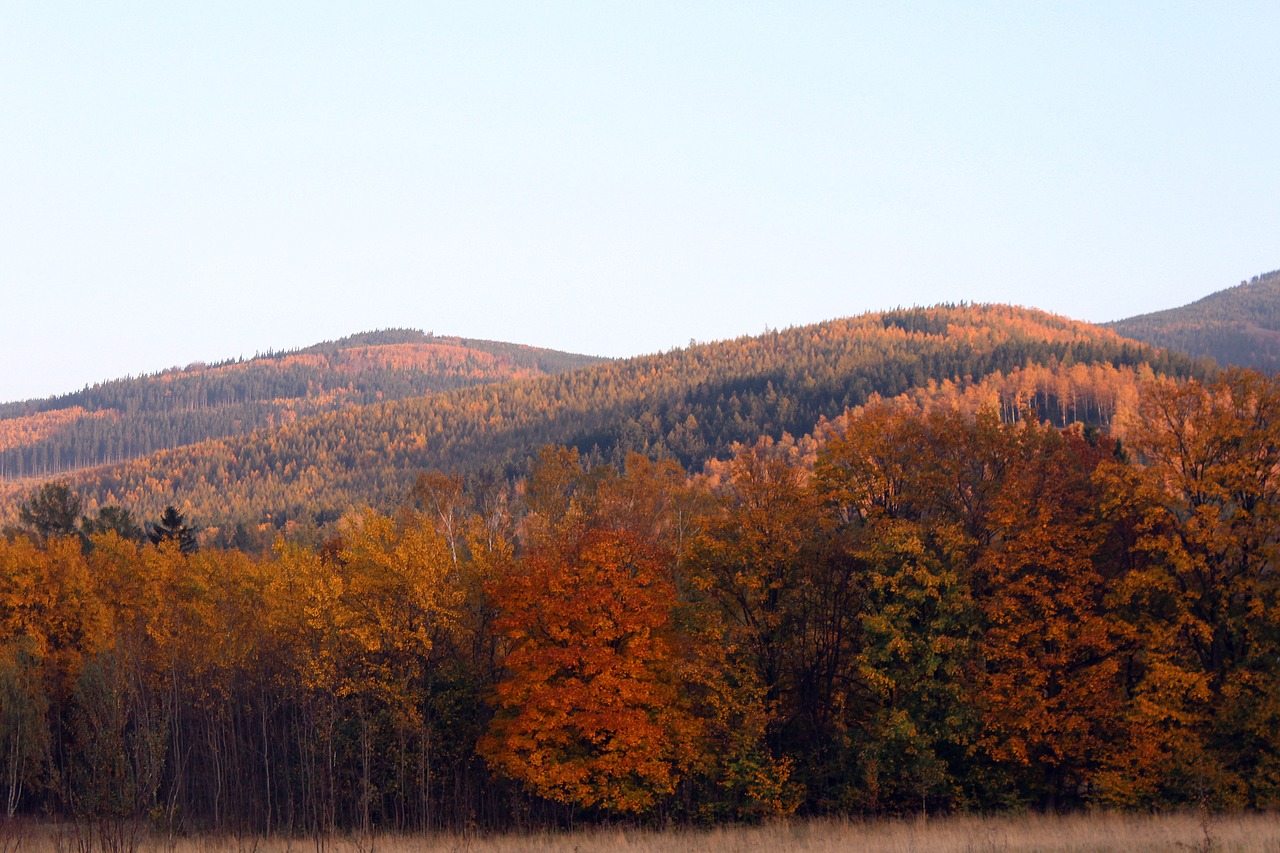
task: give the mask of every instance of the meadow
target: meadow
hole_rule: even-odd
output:
[[[853,851],[860,853],[981,853],[985,851],[1080,853],[1167,851],[1216,851],[1236,853],[1273,853],[1280,850],[1280,814],[1242,814],[1208,816],[1192,813],[1129,815],[1102,812],[1065,815],[963,816],[872,821],[802,820],[747,827],[654,830],[623,826],[527,834],[435,834],[313,837],[199,836],[180,838],[140,835],[122,850],[89,843],[91,838],[67,825],[36,824],[10,825],[0,845],[3,853],[126,853],[346,853],[610,853],[750,853],[754,851],[798,851],[802,853]]]

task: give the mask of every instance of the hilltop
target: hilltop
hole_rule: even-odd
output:
[[[508,478],[523,473],[539,447],[550,443],[574,446],[589,457],[615,461],[632,451],[674,459],[694,471],[710,459],[726,458],[735,442],[750,443],[762,436],[803,435],[874,396],[962,394],[988,384],[1011,412],[1031,402],[1056,420],[1107,420],[1120,386],[1140,368],[1185,376],[1199,369],[1191,360],[1123,339],[1111,331],[1038,311],[1001,306],[947,306],[875,313],[596,365],[568,372],[511,379],[417,397],[357,405],[289,420],[247,435],[226,437],[74,475],[69,482],[85,496],[87,508],[118,502],[148,517],[172,502],[199,520],[214,543],[260,546],[278,533],[325,524],[361,505],[385,507],[401,502],[418,472],[435,469]]]
[[[1247,367],[1270,373],[1280,370],[1280,270],[1256,276],[1236,286],[1217,292],[1185,306],[1119,320],[1105,325],[1121,335],[1154,345],[1184,352],[1194,357],[1211,357],[1220,364]]]
[[[0,405],[0,480],[55,476],[70,471],[126,461],[212,439],[246,435],[258,429],[278,428],[304,417],[382,401],[397,400],[497,381],[538,376],[577,368],[600,361],[592,357],[499,342],[439,336],[408,329],[390,329],[358,334],[297,350],[275,352],[208,365],[199,363],[143,376],[106,381],[67,395]]]

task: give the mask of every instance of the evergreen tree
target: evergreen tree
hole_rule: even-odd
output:
[[[70,489],[66,482],[51,482],[43,485],[27,500],[22,503],[19,509],[19,521],[22,528],[42,541],[54,536],[76,535],[80,518],[81,497]]]
[[[118,505],[109,505],[101,508],[94,517],[84,517],[81,522],[81,530],[85,536],[114,532],[126,541],[143,542],[148,536],[131,511]]]
[[[171,505],[165,509],[158,522],[149,523],[147,536],[152,543],[158,546],[162,543],[168,541],[176,541],[181,552],[185,554],[195,553],[198,549],[195,527],[188,525],[186,518]]]

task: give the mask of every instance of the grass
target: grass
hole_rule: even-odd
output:
[[[750,853],[768,851],[887,853],[980,853],[1000,851],[1054,851],[1058,853],[1100,853],[1104,851],[1205,851],[1241,853],[1280,853],[1280,814],[1227,815],[1206,820],[1195,814],[1144,816],[1099,813],[1062,816],[1034,815],[861,822],[834,820],[799,821],[755,827],[660,831],[620,827],[590,829],[576,832],[511,835],[380,835],[369,838],[346,836],[323,839],[245,838],[200,836],[169,841],[153,837],[140,840],[138,853],[560,853]],[[46,825],[26,825],[0,840],[0,853],[94,853],[77,844],[74,833]]]

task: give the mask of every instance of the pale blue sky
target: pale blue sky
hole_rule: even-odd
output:
[[[1098,322],[1184,303],[1280,265],[1280,3],[1141,3],[455,2],[0,2],[0,400],[70,391],[102,378],[297,346],[376,327],[406,326],[619,357],[905,304],[1003,300]]]

